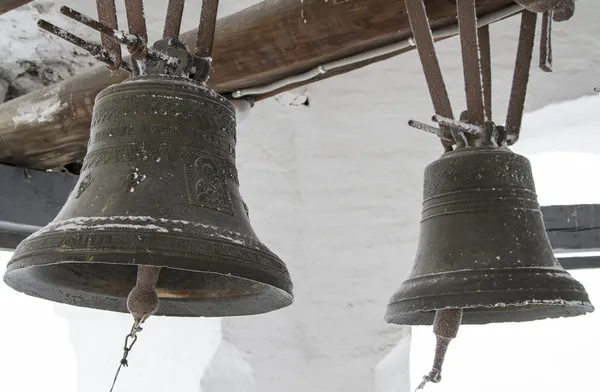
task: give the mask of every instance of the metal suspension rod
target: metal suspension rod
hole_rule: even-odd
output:
[[[138,36],[144,40],[142,41],[148,42],[147,30],[146,25],[145,17],[144,13],[143,0],[125,0],[125,4],[127,17],[128,22],[129,32]]]
[[[552,72],[553,68],[552,45],[552,22],[554,13],[555,12],[551,10],[543,14],[542,19],[542,24],[540,44],[540,52],[539,65],[540,69],[546,72]]]
[[[118,29],[118,22],[115,3],[115,0],[97,0],[97,6],[98,18],[101,24],[103,24],[113,29]],[[111,70],[119,69],[122,58],[121,48],[119,42],[115,39],[101,33],[101,42],[103,47],[108,51],[110,55],[114,57],[113,61],[115,65],[107,67]]]
[[[448,118],[454,118],[452,108],[444,81],[439,62],[436,52],[429,22],[424,4],[422,0],[406,0],[405,4],[414,38],[415,38],[417,49],[423,69],[434,109],[436,113]],[[442,143],[446,152],[452,150],[451,144],[442,140]],[[449,133],[447,130],[442,128],[443,133]]]
[[[153,58],[165,61],[170,65],[176,65],[177,59],[147,46],[141,37],[136,34],[127,34],[109,27],[64,5],[60,10],[62,14],[71,18],[107,36],[115,38],[118,42],[131,48],[137,49],[137,53],[132,53],[132,57],[139,59],[143,59],[147,55]]]
[[[115,68],[115,64],[112,59],[108,51],[105,50],[102,46],[86,41],[82,38],[78,37],[67,31],[44,20],[39,20],[37,23],[38,27],[63,39],[89,52],[94,58],[103,63],[106,64],[109,69]],[[121,62],[119,67],[131,73],[131,68],[125,61],[121,61]]]
[[[537,14],[526,10],[522,12],[522,16],[515,67],[510,98],[505,127],[507,132],[507,143],[511,145],[515,144],[519,139],[529,78],[532,58],[537,20]]]
[[[485,118],[491,121],[492,117],[492,79],[491,56],[490,30],[488,25],[478,28],[478,38],[480,51],[482,82],[484,101],[484,110]]]
[[[457,5],[458,23],[459,25],[464,78],[467,108],[467,117],[470,122],[481,126],[485,122],[484,109],[484,102],[482,86],[482,79],[479,55],[479,44],[478,42],[476,8],[475,0],[458,0]]]
[[[178,38],[180,33],[181,26],[185,0],[169,0],[167,11],[163,36],[163,38]]]
[[[203,0],[202,5],[200,21],[198,32],[195,52],[196,56],[203,58],[207,58],[211,57],[213,44],[219,0]]]

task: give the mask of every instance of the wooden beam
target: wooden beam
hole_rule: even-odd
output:
[[[5,13],[13,9],[14,9],[31,2],[33,0],[0,0],[0,15]]]
[[[600,205],[560,205],[556,206],[545,206],[541,208],[544,219],[547,234],[553,249],[558,250],[570,250],[579,251],[589,249],[600,249]]]
[[[596,269],[600,268],[600,256],[586,256],[573,257],[569,257],[557,258],[558,262],[564,269],[569,270],[592,269]]]
[[[219,93],[229,93],[243,88],[259,86],[308,71],[322,64],[405,40],[412,35],[403,0],[268,0],[218,20],[213,55],[214,70],[209,83]],[[41,169],[52,168],[81,160],[85,154],[94,99],[99,92],[110,85],[121,82],[126,76],[125,72],[109,73],[103,66],[76,77],[0,105],[0,162]],[[447,0],[425,0],[433,29],[456,24],[456,6]],[[262,99],[280,91],[356,69],[407,50],[403,49],[394,53],[390,53],[341,68],[306,82],[297,83],[256,98]],[[477,0],[477,15],[485,15],[514,5],[513,0]],[[192,47],[197,31],[191,31],[181,36]]]
[[[20,242],[28,236],[50,223],[59,212],[76,184],[78,177],[67,173],[31,170],[29,171],[11,166],[0,164],[0,183],[5,185],[0,188],[0,250],[8,250],[13,251]]]

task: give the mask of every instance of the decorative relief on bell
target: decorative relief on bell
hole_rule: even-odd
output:
[[[196,157],[192,165],[185,163],[185,174],[189,200],[191,204],[229,214],[235,215],[231,198],[226,181],[227,171],[224,166],[223,162],[206,154],[197,155],[198,153],[188,151],[188,155],[193,159]]]
[[[92,177],[91,173],[89,173],[83,177],[82,178],[77,185],[76,193],[75,194],[75,198],[79,198],[87,188],[88,188],[92,181]]]

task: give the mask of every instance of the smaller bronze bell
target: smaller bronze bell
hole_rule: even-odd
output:
[[[535,190],[533,176],[529,160],[504,148],[479,147],[458,149],[447,153],[426,167],[424,179],[424,197],[417,254],[411,274],[390,300],[385,318],[390,323],[409,325],[432,325],[436,311],[446,309],[463,309],[462,324],[478,324],[525,321],[551,318],[576,316],[594,311],[584,287],[562,268],[555,258],[546,233]]]

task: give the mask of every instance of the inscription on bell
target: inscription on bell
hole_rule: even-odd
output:
[[[197,107],[208,106],[211,112],[209,116],[205,111],[191,110],[181,110],[181,104],[179,100],[154,99],[154,97],[138,93],[136,96],[122,97],[115,97],[110,100],[101,100],[95,104],[92,122],[92,129],[101,126],[118,126],[133,115],[140,117],[167,117],[174,118],[197,124],[202,124],[202,128],[215,129],[221,129],[234,139],[236,137],[235,126],[222,126],[223,119],[228,118],[233,124],[235,120],[234,113],[223,106],[216,104],[213,99],[187,97],[188,105]]]

